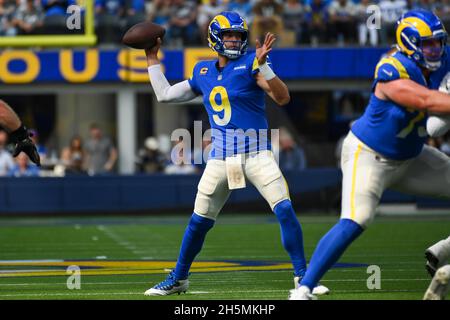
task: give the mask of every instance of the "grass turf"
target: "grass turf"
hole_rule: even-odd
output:
[[[144,297],[143,292],[165,277],[164,270],[174,266],[182,236],[189,216],[132,217],[0,218],[0,299],[203,299],[286,299],[293,280],[288,257],[281,245],[278,225],[275,218],[269,215],[237,215],[223,214],[214,228],[208,235],[204,248],[196,261],[212,263],[194,264],[190,278],[191,286],[187,294],[164,297]],[[321,282],[332,290],[331,294],[320,299],[421,299],[430,281],[429,277],[424,268],[424,250],[433,243],[448,236],[450,228],[450,217],[421,216],[406,218],[380,218],[349,248],[339,262],[357,265],[331,269]],[[305,253],[309,259],[319,239],[336,221],[337,217],[301,216],[301,221],[304,233]],[[68,290],[66,283],[69,276],[65,271],[69,264],[81,265],[81,290]],[[381,269],[381,290],[371,290],[367,289],[367,265],[378,265]]]

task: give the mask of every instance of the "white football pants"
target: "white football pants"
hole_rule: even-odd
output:
[[[387,188],[416,195],[450,198],[450,158],[435,148],[425,145],[422,151],[417,157],[403,161],[388,159],[371,149],[357,138],[353,133],[349,132],[344,141],[341,156],[341,166],[343,174],[342,195],[342,206],[341,217],[353,220],[364,228],[368,227],[374,218],[376,209],[383,192]]]
[[[245,178],[253,184],[268,203],[272,209],[280,202],[289,198],[289,192],[287,184],[277,163],[271,151],[266,150],[258,152],[246,154],[242,165]],[[225,160],[209,159],[199,183],[194,208],[194,212],[204,217],[215,220],[220,211],[231,193],[228,183]]]

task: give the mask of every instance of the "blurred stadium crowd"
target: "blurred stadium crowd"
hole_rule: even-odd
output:
[[[309,46],[323,45],[332,47],[348,45],[375,46],[384,46],[393,42],[396,22],[403,12],[415,8],[431,9],[438,14],[450,29],[450,0],[257,0],[95,0],[95,29],[100,45],[119,45],[122,34],[132,25],[142,20],[151,20],[166,27],[165,47],[174,48],[206,45],[207,26],[212,17],[224,10],[238,11],[248,22],[253,41],[270,30],[279,36],[278,46],[290,47],[302,45]],[[45,147],[48,141],[39,142],[39,133],[35,131],[34,135],[43,163],[42,169],[30,165],[27,158],[22,156],[13,159],[8,149],[6,132],[0,130],[0,176],[17,176],[103,175],[117,172],[118,151],[114,144],[114,138],[105,137],[100,126],[93,124],[88,131],[73,137],[66,147],[58,149]],[[66,27],[67,9],[72,4],[82,4],[85,0],[0,0],[0,36],[14,36],[24,34],[61,34],[73,32]],[[145,138],[135,157],[135,173],[155,173],[178,174],[201,173],[205,164],[177,164],[172,160],[184,157],[173,147],[184,142],[171,142],[168,136],[149,137]],[[311,143],[306,144],[291,135],[294,131],[281,128],[279,145],[274,146],[282,170],[302,170],[308,166],[307,155],[312,167],[314,160],[309,156]],[[367,6],[377,4],[381,11],[381,29],[367,29]],[[434,145],[450,156],[450,135],[439,139],[430,139],[429,144]],[[354,102],[357,107],[346,119],[350,121],[360,114],[367,101],[367,97]],[[189,158],[193,159],[209,145],[211,141],[205,140],[201,150],[193,150]],[[341,139],[337,142],[334,162],[339,167]],[[317,107],[321,100],[315,99],[310,103]],[[348,110],[346,103],[338,109]],[[330,149],[334,151],[335,139]]]
[[[432,9],[444,22],[449,30],[450,20],[450,0],[249,0],[95,0],[95,27],[100,43],[119,43],[122,34],[131,26],[140,21],[149,20],[164,26],[167,31],[164,44],[171,47],[194,46],[206,44],[207,27],[212,17],[224,10],[237,11],[248,21],[253,41],[269,30],[280,37],[279,46],[311,45],[329,44],[336,45],[355,44],[376,46],[392,43],[396,22],[403,12],[416,8]],[[20,34],[61,34],[74,32],[66,27],[67,8],[71,5],[83,6],[84,0],[0,0],[0,36],[14,36]],[[381,13],[381,29],[368,29],[366,23],[368,16],[367,7],[374,4],[378,5]]]
[[[84,140],[80,135],[73,136],[70,143],[59,151],[49,149],[39,141],[39,133],[32,128],[33,141],[36,145],[41,158],[42,167],[40,168],[30,162],[26,154],[22,153],[16,158],[12,157],[11,145],[8,145],[8,133],[0,129],[0,177],[26,177],[49,176],[87,175],[91,176],[112,174],[116,172],[116,164],[118,153],[112,139],[103,134],[102,130],[96,123],[90,126],[88,139]],[[204,138],[200,149],[193,148],[192,154],[187,155],[187,162],[183,161],[183,151],[185,151],[182,140],[172,143],[168,135],[164,135],[157,137],[147,137],[135,157],[136,173],[152,174],[156,173],[169,174],[192,174],[201,173],[205,167],[207,156],[211,142],[211,138]],[[308,166],[304,151],[301,146],[296,143],[292,136],[286,128],[281,128],[279,132],[279,142],[273,144],[273,149],[282,170],[291,171],[303,170]],[[194,159],[199,159],[195,153],[201,153],[205,160],[196,165]]]

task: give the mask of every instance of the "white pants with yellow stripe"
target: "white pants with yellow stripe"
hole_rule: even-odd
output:
[[[377,206],[384,190],[388,188],[415,195],[445,198],[450,198],[450,158],[435,148],[425,145],[422,151],[417,157],[403,161],[387,159],[364,144],[351,131],[344,140],[341,158],[341,163],[343,175],[342,194],[342,205],[341,218],[352,219],[364,228],[368,227],[374,218]]]
[[[253,184],[268,203],[272,209],[280,202],[289,198],[289,191],[286,182],[276,161],[272,152],[267,150],[255,153],[245,154],[242,165],[245,178]],[[215,219],[219,213],[229,196],[231,192],[228,186],[226,166],[225,160],[209,159],[200,181],[194,207],[194,212],[206,218]]]

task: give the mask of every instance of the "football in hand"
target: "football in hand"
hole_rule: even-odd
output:
[[[157,38],[163,39],[165,33],[165,29],[159,25],[153,23],[149,21],[144,21],[133,26],[125,33],[122,39],[122,43],[130,47],[137,49],[145,49],[152,48],[157,42]]]

